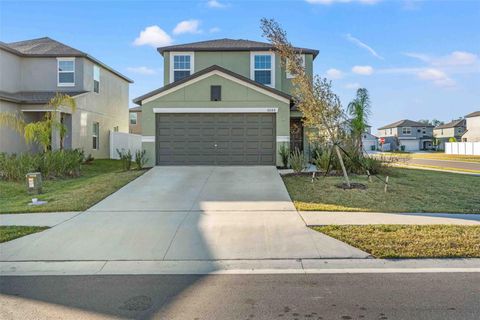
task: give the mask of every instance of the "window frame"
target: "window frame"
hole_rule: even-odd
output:
[[[297,54],[301,57],[302,61],[302,66],[305,70],[306,64],[306,55],[304,54]],[[290,74],[287,69],[285,65],[286,80],[287,79],[293,79],[294,77],[294,75]]]
[[[97,93],[98,95],[100,92],[100,71],[101,71],[99,66],[95,64],[93,66],[93,92]],[[98,91],[95,90],[95,84],[96,80],[98,83]],[[98,80],[95,79],[96,70],[98,70]]]
[[[137,125],[138,123],[138,113],[136,112],[130,112],[129,120],[129,124],[132,125]],[[135,119],[135,123],[132,123],[132,117],[133,115]]]
[[[76,64],[75,57],[61,57],[57,58],[57,87],[74,87],[75,85],[75,72]],[[73,82],[69,83],[61,83],[60,80],[60,73],[73,73]],[[71,71],[60,71],[60,62],[64,62],[65,61],[73,62],[73,70]]]
[[[270,51],[252,51],[250,54],[250,76],[251,80],[255,81],[255,72],[257,69],[255,69],[255,56],[260,55],[267,55],[271,56],[271,68],[269,69],[258,69],[260,71],[265,71],[270,70],[271,74],[271,83],[269,84],[261,84],[272,88],[275,88],[275,71],[276,67],[275,60],[275,53]]]
[[[402,127],[402,135],[412,135],[412,128],[410,127]],[[409,131],[408,134],[406,129],[410,129],[408,131]]]
[[[174,72],[177,71],[186,71],[188,70],[190,73],[190,77],[194,72],[194,52],[170,52],[170,56],[169,60],[170,62],[169,83],[171,83],[175,82],[174,79]],[[174,67],[174,57],[177,56],[190,56],[190,69],[182,69],[175,70]]]
[[[92,126],[92,150],[99,150],[99,143],[100,127],[100,123],[97,121],[93,121]],[[94,143],[94,139],[96,139],[95,142],[95,147],[93,143],[93,141]],[[95,129],[96,127],[96,131]]]

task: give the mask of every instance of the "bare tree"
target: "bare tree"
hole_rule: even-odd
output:
[[[261,21],[261,28],[263,32],[263,36],[269,40],[281,57],[281,62],[287,72],[293,75],[292,83],[293,85],[293,96],[298,110],[302,112],[304,125],[315,129],[316,134],[321,138],[325,139],[335,150],[341,165],[346,184],[350,187],[350,183],[340,150],[339,145],[343,133],[345,117],[339,97],[334,93],[331,86],[331,82],[324,78],[317,76],[311,77],[306,73],[302,59],[299,51],[288,41],[286,31],[273,19],[262,18]]]

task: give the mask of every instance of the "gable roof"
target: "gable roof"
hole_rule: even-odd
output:
[[[406,119],[404,119],[379,128],[378,129],[378,130],[389,129],[387,128],[406,127],[433,127],[432,125],[428,125],[424,123],[419,122]]]
[[[274,50],[274,46],[270,43],[241,39],[233,39],[226,38],[222,39],[218,39],[197,42],[161,47],[157,48],[157,51],[162,54],[167,51],[251,51]],[[319,51],[317,50],[305,48],[295,47],[295,50],[302,53],[312,54],[314,59],[318,55]]]
[[[56,91],[25,91],[13,93],[5,92],[0,90],[0,100],[2,100],[16,103],[27,104],[45,104],[49,102],[57,93]],[[61,93],[74,97],[89,91],[66,91]]]
[[[457,119],[459,120],[454,120],[448,123],[441,125],[438,126],[433,129],[441,129],[452,128],[460,126],[465,126],[466,124],[466,120],[464,119]]]
[[[480,116],[480,111],[476,111],[474,112],[473,112],[465,116],[465,118],[475,117]]]
[[[82,57],[86,58],[108,70],[123,79],[130,83],[134,81],[115,70],[93,57],[86,53],[71,47],[48,37],[47,37],[28,40],[9,43],[0,42],[0,48],[1,48],[19,56],[26,57]]]
[[[129,112],[140,112],[142,111],[142,107],[140,106],[135,107],[129,108]]]
[[[149,98],[161,93],[165,92],[176,87],[180,85],[185,84],[195,79],[207,74],[216,71],[228,75],[248,84],[252,85],[256,87],[260,90],[264,90],[274,94],[275,95],[285,99],[292,100],[292,96],[289,95],[281,91],[264,85],[243,76],[229,70],[221,67],[217,65],[213,65],[175,82],[166,85],[134,99],[133,98],[133,102],[137,104],[142,105],[142,101]]]

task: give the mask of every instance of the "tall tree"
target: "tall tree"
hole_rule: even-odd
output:
[[[331,82],[324,78],[317,76],[311,77],[306,73],[302,59],[299,53],[288,40],[286,31],[274,20],[263,18],[261,21],[261,28],[263,32],[263,36],[269,40],[281,57],[281,62],[287,72],[293,75],[292,83],[293,87],[292,93],[298,110],[302,112],[304,125],[315,129],[316,134],[332,145],[335,150],[341,165],[346,184],[350,187],[350,183],[349,179],[338,144],[339,144],[343,135],[343,129],[345,116],[339,98],[333,91],[331,86]]]
[[[366,130],[368,126],[368,120],[371,113],[371,107],[369,95],[367,89],[363,88],[358,88],[355,99],[351,101],[348,105],[347,110],[351,117],[350,121],[350,125],[352,136],[355,142],[358,152],[362,153],[362,135]]]
[[[50,111],[45,112],[45,114],[42,120],[26,123],[21,114],[17,113],[0,112],[0,125],[5,125],[24,135],[26,142],[29,143],[35,142],[40,144],[45,152],[51,149],[52,139],[52,134],[54,130],[58,130],[62,141],[68,129],[61,123],[61,119],[59,117],[59,112],[62,107],[69,109],[73,112],[76,110],[76,103],[74,99],[68,95],[60,93],[56,93],[56,95],[50,100],[46,106]]]

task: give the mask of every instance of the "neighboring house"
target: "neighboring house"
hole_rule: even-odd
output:
[[[457,141],[461,141],[461,138],[465,131],[466,127],[466,119],[457,119],[459,120],[454,120],[448,123],[438,126],[433,129],[433,137],[438,140],[438,148],[444,151],[445,147],[445,142],[449,142],[449,140],[453,138]]]
[[[371,133],[371,126],[368,125],[365,132],[362,135],[362,147],[364,151],[370,151],[377,150],[378,146],[378,137],[377,137]]]
[[[135,99],[134,102],[142,106],[142,134],[143,146],[152,165],[196,164],[209,165],[282,165],[278,153],[279,147],[283,144],[290,144],[290,148],[303,149],[305,138],[300,112],[296,111],[291,95],[292,87],[292,77],[281,65],[280,56],[269,43],[244,40],[220,39],[158,48],[158,52],[164,57],[164,86]],[[307,74],[313,75],[313,61],[319,52],[315,49],[295,48],[303,59]]]
[[[142,127],[141,123],[142,119],[141,118],[142,112],[142,108],[140,107],[129,108],[129,133],[136,134],[142,134]]]
[[[465,116],[466,124],[466,130],[462,137],[462,141],[467,142],[479,142],[480,140],[480,111],[476,111]]]
[[[61,120],[68,129],[63,141],[64,148],[82,148],[86,153],[98,158],[109,157],[109,130],[128,132],[128,91],[131,80],[89,55],[52,39],[47,37],[11,43],[0,43],[0,112],[19,113],[28,122],[42,119],[47,109],[45,105],[58,91],[75,98],[77,109],[74,113],[66,109],[60,111]],[[38,146],[26,144],[22,135],[11,129],[0,127],[0,152],[15,153],[38,150]],[[60,136],[57,129],[52,135],[52,149],[60,148]]]
[[[433,125],[427,125],[423,123],[410,120],[401,120],[382,127],[378,129],[378,134],[379,138],[384,138],[386,144],[390,144],[391,150],[395,150],[400,149],[404,146],[405,151],[410,151],[427,150],[432,148]]]

